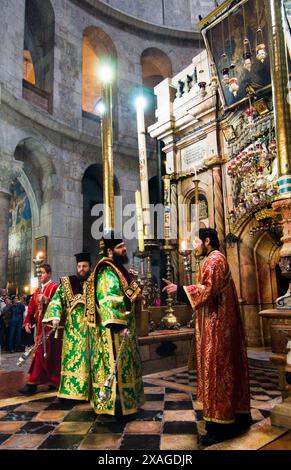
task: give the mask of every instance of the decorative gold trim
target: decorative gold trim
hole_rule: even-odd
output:
[[[79,400],[83,400],[89,402],[88,394],[87,396],[81,395],[68,395],[61,393],[57,393],[57,397],[62,398],[72,399]]]
[[[231,424],[235,422],[235,419],[231,420],[221,420],[213,418],[208,418],[204,416],[203,417],[203,418],[205,421],[218,423],[225,424]]]
[[[125,288],[124,291],[125,294],[132,303],[141,292],[141,289],[138,284],[135,280],[133,280],[128,287]]]
[[[80,294],[77,294],[74,298],[74,299],[71,303],[69,307],[69,311],[68,312],[69,314],[73,312],[77,305],[81,305],[80,304],[85,306],[85,300],[84,295]]]
[[[209,14],[198,23],[197,24],[197,28],[200,29],[203,27],[211,20],[215,17],[219,15],[233,0],[225,0],[225,1]]]
[[[89,326],[94,327],[96,327],[97,323],[96,318],[97,315],[95,299],[95,279],[96,271],[98,264],[97,265],[92,273],[84,284],[83,291],[84,289],[85,305],[85,313],[87,317],[87,321]]]
[[[70,281],[68,276],[66,276],[61,278],[61,284],[63,285],[65,293],[65,295],[69,302],[71,302],[72,301],[74,297]]]
[[[83,293],[83,295],[79,293],[75,295],[74,295],[69,277],[67,276],[61,278],[61,283],[63,286],[65,294],[65,296],[69,304],[68,313],[71,314],[71,313],[79,303],[85,305],[85,298]]]

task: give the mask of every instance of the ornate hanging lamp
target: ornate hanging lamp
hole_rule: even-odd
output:
[[[242,9],[243,14],[244,32],[244,39],[243,48],[244,52],[243,54],[244,64],[244,68],[249,72],[251,71],[252,65],[252,58],[251,45],[247,35],[246,23],[245,14],[245,7],[243,4],[243,11]]]
[[[239,87],[237,76],[236,78],[235,74],[235,65],[233,62],[230,66],[230,71],[229,86],[229,90],[236,98]]]
[[[250,46],[250,42],[248,38],[246,37],[245,36],[244,43],[244,52],[243,56],[244,62],[244,68],[249,72],[251,71],[252,65],[252,55]]]
[[[230,72],[229,85],[229,90],[236,98],[239,87],[237,76],[236,78],[235,74],[235,63],[232,62],[229,68]],[[230,25],[230,19],[228,16],[229,41],[229,54],[231,58],[232,56],[232,46],[231,42]]]
[[[264,40],[263,31],[260,25],[259,14],[258,0],[256,0],[257,21],[258,27],[256,34],[256,59],[262,63],[266,60],[267,56],[266,44],[265,44]]]
[[[205,82],[204,75],[205,72],[203,67],[201,59],[201,54],[198,66],[199,67],[198,72],[198,85],[200,90],[199,91],[200,97],[203,99],[207,93],[206,88],[207,83]],[[200,38],[199,40],[199,50],[200,48]]]
[[[223,27],[223,20],[221,23],[222,43],[223,47],[223,51],[224,51],[221,57],[222,57],[222,68],[223,82],[225,86],[228,86],[229,84],[229,64],[228,59],[225,48],[224,25]]]

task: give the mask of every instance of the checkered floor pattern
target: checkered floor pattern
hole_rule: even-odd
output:
[[[131,420],[105,416],[96,417],[89,404],[85,403],[65,401],[59,402],[57,398],[44,398],[27,402],[22,404],[12,405],[0,408],[0,449],[61,449],[108,450],[119,449],[128,450],[132,449],[151,450],[197,450],[197,433],[203,431],[203,414],[196,401],[195,391],[196,379],[195,373],[188,373],[186,369],[176,373],[164,375],[160,374],[156,382],[154,377],[147,376],[144,383],[146,398],[146,403]],[[252,414],[254,421],[260,421],[268,417],[271,410],[281,399],[278,389],[278,375],[271,369],[257,369],[251,366],[250,373],[252,408]]]

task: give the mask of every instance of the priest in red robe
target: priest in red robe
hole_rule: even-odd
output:
[[[37,386],[41,384],[46,384],[51,388],[58,388],[60,380],[61,354],[62,347],[60,335],[56,339],[52,333],[46,340],[46,348],[47,358],[44,357],[44,345],[40,344],[43,334],[42,319],[49,303],[56,291],[58,286],[55,282],[51,280],[51,266],[44,262],[40,267],[40,275],[41,289],[37,288],[30,300],[28,307],[28,312],[23,325],[27,333],[30,333],[32,326],[35,325],[36,331],[35,347],[32,356],[32,360],[29,372],[28,383],[18,392],[28,395],[37,393]],[[47,336],[50,330],[50,326],[45,326],[45,335]]]
[[[248,366],[245,337],[236,291],[227,260],[219,250],[219,244],[216,229],[199,229],[199,237],[196,241],[196,248],[198,255],[205,257],[198,274],[198,285],[178,286],[164,279],[166,286],[163,290],[169,293],[177,293],[178,300],[186,302],[191,305],[196,314],[196,324],[195,328],[196,336],[197,373],[197,401],[203,405],[203,414],[206,425],[207,434],[200,437],[201,446],[207,446],[227,439],[248,428],[252,421],[250,413],[250,400]]]

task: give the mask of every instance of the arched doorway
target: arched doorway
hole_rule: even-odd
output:
[[[257,240],[254,247],[254,257],[257,276],[258,294],[258,299],[260,310],[266,310],[275,308],[277,298],[287,292],[288,284],[288,280],[283,277],[279,266],[280,254],[280,245],[279,240],[274,239],[268,232],[264,232]],[[262,334],[264,346],[271,346],[270,329],[270,324],[272,320],[262,319]]]
[[[35,137],[27,137],[19,142],[15,149],[14,156],[15,160],[23,162],[23,167],[20,176],[12,183],[12,193],[10,205],[9,230],[8,255],[8,288],[15,292],[26,293],[32,290],[34,286],[34,272],[32,260],[35,257],[38,240],[45,240],[46,249],[42,249],[45,259],[49,262],[49,254],[47,248],[47,241],[49,241],[49,233],[48,222],[50,215],[47,213],[42,213],[42,209],[47,207],[53,197],[58,197],[58,186],[55,177],[55,169],[49,154],[43,144],[38,141]]]
[[[55,20],[54,11],[49,0],[26,0],[25,5],[25,21],[24,36],[23,59],[23,97],[31,101],[39,106],[43,107],[48,111],[52,111],[52,100],[54,67],[54,40]]]
[[[275,308],[275,304],[278,297],[280,286],[278,282],[277,272],[280,255],[280,236],[267,231],[259,232],[252,236],[252,230],[257,221],[254,216],[250,216],[241,220],[241,224],[232,234],[238,237],[237,242],[229,245],[227,252],[232,273],[234,278],[241,303],[241,310],[243,317],[249,347],[254,347],[263,346],[268,347],[270,344],[270,321],[260,317],[259,312],[263,310]]]
[[[92,226],[97,217],[91,214],[96,212],[96,206],[103,204],[103,170],[101,164],[93,164],[87,168],[84,174],[82,181],[83,207],[83,251],[91,253],[92,264],[95,265],[98,259],[99,250],[98,249],[98,238],[94,238],[92,234]],[[114,195],[120,195],[120,189],[118,181],[116,177],[114,177]],[[101,212],[99,216],[103,215]]]
[[[8,245],[8,271],[7,276],[9,293],[26,293],[30,291],[31,275],[32,241],[32,216],[30,203],[27,195],[19,180],[16,180],[12,183],[8,226],[9,224]]]
[[[155,48],[149,48],[144,50],[141,56],[142,79],[144,88],[144,92],[147,96],[148,105],[145,113],[146,121],[146,125],[149,126],[155,122],[155,118],[156,102],[154,92],[154,87],[158,85],[161,81],[168,77],[172,77],[172,65],[170,60],[168,56],[164,52],[159,49]]]
[[[103,63],[109,64],[113,69],[113,73],[116,74],[117,68],[117,56],[116,49],[113,42],[109,36],[101,29],[93,26],[89,26],[84,30],[83,37],[83,56],[82,75],[83,79],[82,96],[82,108],[84,113],[97,114],[96,106],[101,96],[101,88],[100,69]],[[116,85],[113,88],[113,104],[116,100]],[[115,79],[113,83],[117,83]]]

